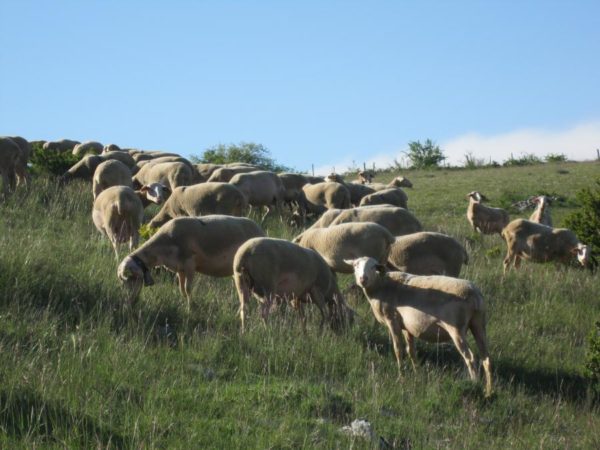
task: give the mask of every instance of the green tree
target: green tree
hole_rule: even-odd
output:
[[[575,233],[580,241],[584,243],[592,246],[592,252],[596,257],[600,248],[600,177],[595,180],[595,187],[583,189],[576,193],[576,198],[581,207],[577,210],[569,215],[565,219],[565,225]]]
[[[287,167],[278,163],[271,157],[268,149],[261,144],[250,142],[241,142],[238,144],[220,144],[209,148],[204,151],[200,157],[193,156],[191,159],[195,162],[222,164],[238,162],[242,162],[254,165],[265,170],[278,171],[285,171],[292,170]]]
[[[440,163],[444,161],[446,157],[441,150],[432,140],[428,139],[422,144],[420,141],[412,141],[408,143],[409,150],[405,152],[411,163],[411,167],[419,169],[424,168],[438,167]]]

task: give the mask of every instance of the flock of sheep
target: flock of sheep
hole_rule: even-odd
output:
[[[244,331],[249,297],[259,298],[263,320],[277,303],[288,302],[298,311],[304,324],[303,304],[310,302],[320,310],[322,324],[327,321],[334,330],[352,324],[353,314],[338,286],[336,273],[352,273],[368,300],[375,318],[389,329],[399,369],[401,361],[401,334],[414,367],[414,337],[433,342],[452,341],[464,360],[472,380],[477,378],[475,359],[465,337],[469,329],[475,338],[485,375],[486,395],[492,392],[491,368],[486,339],[485,303],[481,293],[471,282],[457,278],[469,255],[457,240],[444,234],[423,231],[420,221],[407,209],[408,197],[401,187],[413,187],[406,178],[398,177],[388,184],[374,183],[370,173],[360,171],[358,180],[347,182],[335,173],[325,178],[289,173],[272,173],[247,164],[195,164],[174,153],[122,149],[115,145],[64,140],[43,143],[44,152],[71,151],[82,158],[59,179],[62,184],[78,178],[91,182],[94,201],[91,214],[96,228],[109,239],[119,260],[119,244],[129,243],[129,254],[118,264],[117,275],[126,288],[129,302],[137,298],[143,285],[153,285],[151,270],[160,265],[176,273],[181,293],[190,305],[195,272],[217,277],[233,276],[239,297],[241,326]],[[552,228],[547,197],[536,197],[537,208],[530,218],[510,221],[507,211],[483,205],[485,197],[478,192],[468,193],[467,219],[477,233],[501,234],[508,246],[503,271],[518,267],[521,259],[543,262],[553,260],[568,261],[575,256],[585,267],[591,253],[570,230]],[[5,196],[19,184],[27,183],[27,162],[32,146],[21,137],[0,138],[0,165]],[[293,223],[306,229],[291,241],[266,237],[260,225],[244,216],[249,208],[265,208],[265,215],[293,209]],[[147,225],[158,229],[154,235],[138,248],[139,230],[144,218],[144,208],[154,202],[162,207]],[[304,226],[310,216],[317,220],[308,228]]]

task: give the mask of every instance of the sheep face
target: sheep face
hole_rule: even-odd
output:
[[[487,200],[487,198],[480,193],[476,191],[473,191],[468,194],[467,193],[467,198],[470,198],[477,202],[480,202],[484,200]]]
[[[170,195],[171,191],[168,187],[160,183],[150,183],[152,184],[145,185],[140,188],[140,191],[145,194],[147,199],[152,202],[159,205],[165,202],[169,195]]]
[[[374,283],[381,275],[385,273],[385,267],[377,262],[374,258],[368,257],[363,257],[352,260],[345,259],[344,262],[352,266],[354,270],[355,280],[358,285],[363,288],[366,288]]]
[[[137,298],[143,285],[152,285],[154,282],[150,274],[148,269],[144,270],[131,256],[127,256],[120,264],[117,270],[117,275],[128,292],[128,298],[130,302]]]
[[[574,250],[575,253],[579,262],[583,267],[587,266],[590,260],[591,253],[591,249],[588,245],[584,245],[580,243],[577,246]]]

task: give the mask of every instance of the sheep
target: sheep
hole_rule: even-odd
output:
[[[351,205],[358,206],[364,197],[375,192],[375,190],[370,187],[363,184],[357,183],[346,183],[343,178],[343,177],[338,174],[332,173],[326,177],[326,181],[335,182],[342,184],[347,188],[350,194],[350,201]]]
[[[220,164],[204,163],[200,163],[198,164],[194,164],[195,168],[199,175],[202,182],[208,181],[208,180],[214,171],[224,166]]]
[[[242,165],[239,166],[221,167],[214,170],[210,176],[207,181],[212,182],[228,182],[237,174],[242,173],[246,173],[255,171],[260,170],[254,166]]]
[[[93,185],[92,189],[93,197],[95,200],[101,192],[111,186],[125,186],[132,187],[132,177],[130,169],[125,164],[118,160],[108,160],[99,164],[94,172],[93,179]]]
[[[22,137],[18,136],[11,136],[10,139],[17,144],[20,150],[20,154],[15,166],[15,170],[17,179],[17,186],[29,183],[28,182],[30,177],[28,171],[28,161],[30,156],[32,152],[32,148],[31,144],[27,140]]]
[[[324,307],[328,306],[328,318],[333,329],[352,320],[353,312],[347,305],[338,287],[335,274],[320,255],[313,250],[301,247],[287,240],[261,237],[248,240],[238,249],[233,262],[234,279],[240,303],[241,333],[245,331],[246,306],[253,293],[262,303],[262,316],[265,321],[273,301],[290,300],[293,306],[298,308],[304,324],[301,302],[312,301],[318,308],[321,314],[321,327],[325,320]]]
[[[163,204],[169,197],[171,193],[171,189],[161,183],[157,182],[153,182],[142,186],[137,190],[135,191],[142,203],[145,208],[152,203],[159,205]]]
[[[402,189],[394,187],[383,190],[377,191],[371,194],[364,196],[361,200],[358,206],[377,205],[386,204],[403,208],[407,208],[408,197]]]
[[[281,180],[285,190],[284,202],[290,205],[294,204],[298,205],[302,200],[302,187],[308,183],[306,176],[301,174],[291,173],[279,173],[278,176]]]
[[[396,237],[391,247],[387,264],[396,270],[417,275],[444,275],[452,277],[458,277],[463,263],[468,264],[468,254],[462,245],[455,239],[442,233],[428,232],[418,232]]]
[[[10,192],[14,191],[16,184],[16,168],[19,162],[19,158],[21,157],[21,151],[17,143],[16,143],[11,139],[7,137],[0,137],[0,173],[2,178],[3,188],[3,197],[7,198]]]
[[[126,149],[123,149],[117,145],[112,143],[104,146],[102,150],[102,153],[106,153],[112,151],[126,151]]]
[[[335,208],[340,209],[346,209],[350,207],[350,193],[345,185],[335,182],[325,182],[304,185],[302,189],[306,200],[307,209],[312,213],[321,214],[327,209]]]
[[[511,265],[518,269],[521,259],[530,260],[534,262],[545,262],[556,260],[566,264],[576,255],[580,265],[586,267],[590,262],[591,249],[586,245],[582,244],[571,230],[563,228],[555,228],[523,219],[515,219],[505,226],[501,234],[507,245],[507,254],[504,260],[504,274],[510,269]]]
[[[157,182],[162,184],[171,190],[171,191],[177,187],[182,186],[186,186],[192,184],[193,178],[193,173],[189,165],[181,162],[162,162],[164,163],[150,164],[143,167],[132,177],[133,185],[136,189],[144,185],[151,183]]]
[[[229,183],[238,188],[246,198],[250,206],[257,207],[263,206],[267,209],[261,220],[264,221],[266,217],[272,210],[273,205],[281,214],[281,208],[285,194],[285,189],[281,180],[275,173],[267,171],[253,171],[246,173],[239,173],[235,175],[230,179]]]
[[[403,208],[386,205],[373,205],[371,206],[364,206],[342,211],[332,220],[329,226],[336,225],[341,223],[358,222],[374,222],[386,228],[395,236],[399,236],[417,232],[422,230],[422,226],[415,216],[407,210]]]
[[[102,162],[110,160],[118,160],[125,164],[130,169],[133,165],[133,159],[126,153],[117,151],[115,152],[111,152],[101,155],[88,155],[76,163],[63,174],[60,179],[60,183],[63,184],[69,182],[74,179],[82,179],[86,181],[92,181],[95,170]]]
[[[95,154],[97,155],[103,152],[104,147],[101,143],[94,141],[88,141],[75,145],[72,151],[72,154],[79,157],[82,157],[88,154]]]
[[[387,327],[392,340],[399,372],[401,368],[401,333],[406,341],[406,349],[414,370],[416,371],[414,337],[435,343],[452,341],[464,360],[472,380],[477,380],[474,356],[469,348],[466,337],[467,329],[471,331],[477,344],[485,375],[485,393],[487,398],[492,392],[491,365],[487,346],[485,308],[483,296],[474,284],[466,280],[442,276],[423,276],[413,275],[403,272],[385,272],[385,267],[372,258],[364,257],[346,261],[353,266],[356,282],[362,289],[368,300],[376,320]]]
[[[492,234],[496,233],[501,234],[502,230],[509,222],[509,216],[506,210],[499,208],[494,208],[485,206],[481,202],[488,199],[477,191],[473,191],[468,194],[469,202],[467,213],[467,218],[474,231],[484,234]]]
[[[180,157],[181,155],[174,153],[165,152],[159,151],[153,151],[133,150],[132,158],[134,159],[135,163],[145,160],[149,160],[161,157],[171,156]]]
[[[216,277],[225,277],[233,275],[233,260],[237,250],[248,239],[265,235],[264,231],[254,222],[247,218],[218,215],[209,215],[201,218],[187,217],[176,218],[166,223],[144,244],[124,258],[117,269],[117,276],[123,283],[128,292],[128,299],[130,303],[136,299],[143,285],[153,285],[150,269],[156,266],[162,266],[177,274],[180,291],[187,301],[187,307],[189,311],[192,297],[192,283],[196,272]]]
[[[318,252],[335,272],[344,273],[353,273],[353,267],[345,263],[345,259],[353,259],[364,256],[370,256],[383,263],[387,260],[391,245],[394,243],[394,236],[385,228],[377,223],[345,223],[322,228],[309,229],[293,239],[293,242],[305,248],[309,248]]]
[[[193,184],[204,181],[199,174],[194,164],[193,164],[187,159],[180,156],[160,156],[155,158],[147,160],[138,161],[135,165],[134,175],[145,166],[151,166],[157,164],[169,162],[180,162],[186,164],[189,168],[192,174],[192,179],[190,184]],[[144,170],[150,170],[148,167]]]
[[[321,176],[307,175],[305,175],[306,178],[309,184],[314,184],[321,183],[325,181],[325,178]]]
[[[398,176],[391,180],[388,184],[380,183],[370,183],[367,185],[376,191],[381,191],[387,189],[397,187],[395,188],[405,187],[412,188],[413,184],[406,178],[402,176]]]
[[[138,245],[139,237],[139,229],[143,219],[143,206],[141,201],[138,196],[131,187],[125,186],[112,186],[100,192],[94,201],[92,215],[93,221],[97,229],[108,237],[114,249],[117,262],[119,257],[118,252],[118,244],[129,241],[129,251],[131,252]]]
[[[190,186],[186,186],[175,188],[170,196],[156,216],[149,223],[149,227],[158,227],[162,225],[172,218],[184,216],[200,216],[212,214],[222,214],[234,216],[242,216],[247,207],[247,199],[238,188],[228,183],[209,182]]]
[[[66,139],[64,139],[57,141],[46,141],[41,148],[45,151],[52,151],[61,153],[71,151],[76,145],[81,143],[79,141]]]
[[[362,170],[358,172],[358,177],[359,177],[355,182],[360,184],[364,184],[371,183],[373,178],[374,178],[374,174],[373,173],[369,171]]]
[[[549,205],[551,204],[551,199],[546,196],[542,195],[533,198],[533,203],[536,204],[536,208],[528,220],[538,223],[552,227],[552,219],[550,213]]]

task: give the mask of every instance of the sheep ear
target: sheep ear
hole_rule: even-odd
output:
[[[351,266],[355,266],[354,265],[355,260],[353,259],[344,259],[343,262]]]

